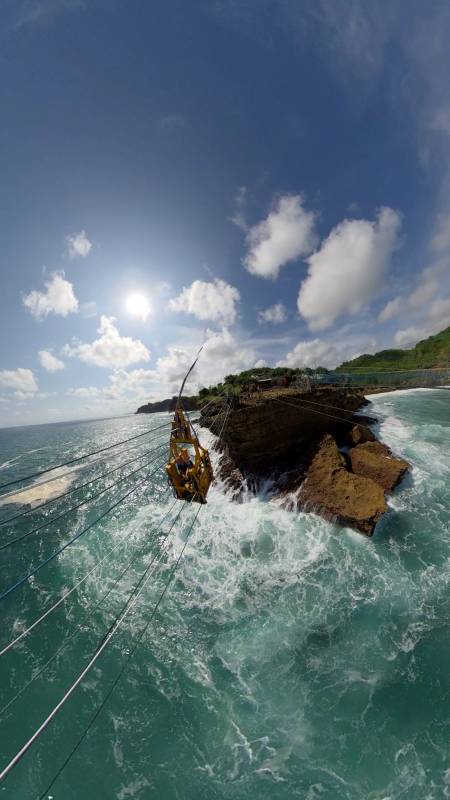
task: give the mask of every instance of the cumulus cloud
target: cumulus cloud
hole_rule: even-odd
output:
[[[261,324],[266,323],[279,324],[285,321],[287,317],[286,309],[282,303],[278,303],[263,310],[258,313],[258,320]]]
[[[422,317],[421,321],[418,323],[397,331],[394,337],[395,344],[401,348],[408,348],[413,346],[419,341],[437,333],[449,326],[450,326],[450,296],[437,299],[426,308],[426,319]]]
[[[211,282],[196,280],[188,287],[184,287],[179,296],[170,300],[168,306],[169,310],[176,312],[185,312],[193,315],[201,320],[215,321],[227,325],[232,324],[235,320],[237,312],[237,305],[240,300],[239,290],[220,279],[216,279]]]
[[[69,258],[73,259],[78,257],[83,258],[87,257],[92,247],[92,244],[87,237],[86,232],[83,230],[78,233],[66,236],[66,245]]]
[[[65,368],[65,364],[61,360],[56,357],[49,351],[43,350],[38,352],[38,357],[41,364],[43,368],[47,371],[51,373],[61,370]]]
[[[411,326],[405,329],[401,329],[397,331],[394,337],[394,341],[397,347],[402,348],[409,348],[415,345],[420,340],[426,338],[427,334],[426,328],[414,326]]]
[[[90,343],[76,342],[70,345],[66,345],[63,350],[64,355],[74,356],[87,363],[106,368],[123,368],[138,362],[149,361],[150,353],[147,347],[139,340],[121,336],[116,326],[114,317],[100,316],[99,338]]]
[[[386,207],[380,210],[375,222],[364,220],[345,220],[333,229],[318,251],[310,256],[308,275],[301,285],[298,300],[298,310],[308,322],[311,330],[322,330],[330,327],[339,316],[345,313],[356,314],[370,301],[381,286],[397,241],[401,220],[399,213]]]
[[[266,219],[247,230],[246,243],[248,251],[243,261],[244,266],[251,274],[266,278],[276,279],[282,266],[306,255],[314,249],[317,239],[315,232],[316,213],[306,211],[303,206],[303,198],[299,195],[288,195],[280,198],[275,209],[269,213]]]
[[[74,313],[78,311],[78,301],[74,294],[73,287],[71,283],[64,278],[64,273],[54,273],[49,281],[45,283],[46,289],[44,292],[34,290],[23,297],[23,304],[36,319],[40,320],[52,313],[58,315],[65,317],[70,313]]]
[[[411,307],[420,308],[430,301],[431,299],[436,293],[439,287],[438,283],[434,278],[430,278],[419,285],[411,294],[408,301]]]
[[[237,372],[250,367],[255,363],[255,352],[252,347],[248,347],[242,344],[232,335],[228,329],[224,328],[221,332],[207,331],[205,345],[200,358],[190,380],[188,389],[190,393],[206,385],[212,385],[222,380],[227,374]],[[158,383],[167,387],[169,393],[175,393],[179,388],[182,380],[193,360],[197,350],[197,344],[192,346],[176,345],[168,346],[168,354],[158,359],[156,370]]]
[[[379,322],[382,323],[386,322],[398,315],[402,311],[403,305],[403,300],[400,296],[387,303],[379,314],[378,319]]]
[[[24,394],[24,395],[33,394],[38,391],[38,385],[32,370],[24,368],[18,368],[14,370],[4,370],[0,371],[0,386],[7,388],[13,389]]]
[[[293,368],[309,367],[314,368],[321,366],[332,369],[339,365],[344,361],[354,358],[363,353],[374,353],[377,342],[371,338],[361,339],[357,342],[341,341],[329,341],[316,338],[311,340],[300,341],[283,359],[278,362],[276,366],[285,366]]]

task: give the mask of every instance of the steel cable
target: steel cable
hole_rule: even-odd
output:
[[[51,657],[35,672],[27,683],[9,700],[7,704],[0,709],[0,717],[4,715],[6,712],[24,692],[49,666],[77,635],[85,623],[102,604],[137,559],[143,552],[147,545],[147,540],[144,543],[128,562],[124,569],[114,579],[110,586],[95,605],[90,604],[87,612],[79,623],[75,627],[73,631]],[[183,505],[176,515],[169,529],[165,534],[163,538],[163,543],[165,543],[175,523],[180,516],[184,508]],[[170,509],[152,533],[155,536],[165,520],[171,513],[176,503],[175,500]],[[156,554],[152,561],[156,560]]]
[[[133,646],[129,652],[120,670],[104,698],[81,735],[48,786],[40,796],[38,800],[44,800],[50,790],[86,737],[98,718],[120,680],[132,658],[136,652],[158,609],[165,595],[178,567],[187,545],[190,536],[202,506],[199,506],[179,555],[172,568],[171,572],[162,592],[146,624],[137,638]],[[141,590],[145,589],[145,583]],[[0,780],[3,778],[0,773]]]
[[[53,560],[83,535],[93,528],[95,525],[122,502],[150,477],[158,471],[162,467],[162,461],[155,470],[138,483],[125,495],[110,507],[84,529],[78,533],[50,556],[20,579],[0,595],[0,601],[2,601],[41,569]],[[130,477],[140,470],[146,468],[141,466],[138,469],[116,481],[115,485],[124,480]]]
[[[29,515],[74,492],[108,475],[127,464],[131,463],[151,451],[145,451],[144,454],[136,456],[135,458],[123,463],[109,472],[90,479],[84,483],[71,488],[71,489],[36,506],[27,509],[4,520],[0,520],[0,527],[12,522],[24,516]],[[17,495],[53,481],[63,478],[65,476],[58,476],[50,481],[44,481],[27,487],[19,492],[13,492],[7,496]],[[115,458],[141,446],[141,443],[109,456],[111,458]],[[103,457],[83,466],[87,468],[92,466],[97,463],[104,462],[107,457]],[[72,475],[74,471],[70,471],[64,475]],[[1,496],[6,498],[6,495]]]
[[[10,481],[0,485],[0,490],[21,482],[35,478],[53,471],[78,462],[82,460],[106,451],[144,436],[168,426],[171,423],[167,422],[158,427],[148,430],[124,440],[107,446],[59,464],[47,469],[36,472]],[[0,501],[4,496],[6,495],[0,495]]]
[[[112,624],[89,661],[63,696],[41,724],[23,746],[13,757],[0,773],[0,782],[4,779],[22,758],[51,722],[73,693],[96,662],[122,624],[127,615],[134,606],[152,574],[148,575],[150,569],[149,565],[130,594],[121,611]],[[200,510],[202,506],[199,506],[181,551],[173,566],[168,580],[153,610],[148,622],[150,624],[166,592],[187,545],[189,537]],[[92,724],[101,711],[97,710],[96,715],[92,720]]]

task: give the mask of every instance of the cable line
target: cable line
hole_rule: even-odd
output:
[[[0,551],[19,542],[58,521],[79,508],[96,499],[110,489],[128,477],[133,475],[142,468],[142,465],[127,475],[123,476],[112,483],[95,494],[81,501],[77,504],[67,509],[59,515],[54,517],[28,532],[18,537],[0,545]],[[159,450],[166,445],[162,444],[157,447],[117,467],[106,474],[93,479],[95,481],[107,477],[114,472],[135,461]],[[78,488],[88,485],[89,481]],[[72,493],[70,491],[61,496]]]
[[[47,469],[36,472],[10,481],[0,485],[0,490],[9,486],[28,480],[35,478],[47,473],[78,462],[89,457],[106,451],[139,438],[153,432],[163,428],[171,423],[167,422],[160,426],[143,432],[129,438],[104,447],[81,456],[69,460]],[[2,499],[3,495],[1,495],[0,499]]]
[[[46,796],[73,756],[76,752],[83,741],[98,718],[120,680],[128,665],[135,654],[157,611],[164,597],[173,578],[186,548],[191,533],[202,506],[199,506],[188,533],[180,553],[175,563],[172,568],[169,578],[146,624],[128,654],[110,688],[99,706],[90,720],[87,726],[58,770],[51,782],[40,796],[38,800],[45,800]],[[3,776],[0,773],[0,781]]]
[[[72,493],[104,477],[106,477],[127,464],[131,463],[151,451],[145,451],[145,453],[134,458],[107,472],[106,475],[103,473],[97,477],[92,478],[82,484],[76,486],[67,491],[40,504],[27,509],[8,518],[0,521],[0,527],[1,527],[22,517],[31,514]],[[138,444],[112,455],[111,458],[116,458],[142,445]],[[27,487],[19,492],[12,492],[13,495],[28,491],[36,486],[44,485],[50,481],[44,481],[31,487]],[[94,464],[105,460],[105,456],[84,466],[90,467]],[[59,479],[65,476],[57,476],[57,478],[50,479],[51,481]],[[65,474],[69,475],[73,475],[73,470]],[[5,497],[6,495],[1,496]]]
[[[39,617],[24,630],[0,650],[0,658],[33,630],[57,608],[63,603],[64,603],[71,594],[78,589],[81,584],[85,582],[90,575],[108,559],[110,555],[114,552],[124,543],[121,541],[110,549],[106,555],[100,560],[78,581],[73,585],[71,589],[61,596],[58,601],[51,606]]]
[[[131,490],[103,513],[99,517],[78,533],[50,556],[33,569],[0,595],[0,602],[4,599],[45,566],[53,560],[72,544],[91,529],[96,524],[121,503],[125,499],[137,489],[146,480],[158,471],[164,462],[161,462],[155,470],[134,486]],[[130,477],[145,467],[141,467],[116,481],[115,485],[124,480]]]
[[[16,497],[22,494],[48,484],[55,481],[60,480],[68,476],[72,476],[74,472],[79,469],[88,468],[99,462],[104,461],[106,457],[102,455],[102,457],[86,464],[79,465],[79,467],[69,470],[61,475],[57,475],[42,481],[39,481],[17,490],[13,490],[0,496],[0,501],[3,505],[4,500],[10,497]],[[125,452],[129,452],[127,451],[133,448],[128,448],[125,450],[111,455],[112,459]],[[170,423],[166,423],[167,427]],[[11,501],[15,503],[15,500]]]
[[[150,566],[148,566],[129,596],[120,613],[112,624],[91,658],[72,684],[46,718],[22,747],[13,757],[0,773],[0,782],[4,779],[22,758],[61,709],[96,662],[122,624],[124,620],[137,601],[148,581]],[[199,506],[182,549],[172,568],[169,578],[151,614],[148,624],[152,621],[174,575],[186,547],[191,532],[201,507]]]
[[[341,422],[347,422],[353,426],[356,424],[368,430],[372,433],[371,428],[363,423],[357,423],[353,420],[344,418],[324,412],[319,411],[308,406],[303,406],[303,410],[307,410],[308,411],[335,419]],[[286,401],[279,398],[275,398],[275,401],[290,406],[299,410],[302,410],[302,406],[295,403],[290,403]]]
[[[57,650],[40,668],[37,672],[33,672],[32,676],[28,682],[12,697],[4,707],[0,709],[0,717],[4,714],[34,681],[38,678],[77,635],[82,629],[85,623],[102,604],[122,578],[145,549],[147,545],[147,540],[144,543],[128,562],[126,566],[114,580],[106,592],[95,605],[91,604],[88,611],[77,625],[70,635]],[[172,522],[170,527],[163,537],[162,543],[165,543],[176,522],[185,508],[183,504]],[[154,537],[166,518],[164,517],[153,532]],[[177,501],[174,501],[166,516],[170,515]],[[153,558],[152,563],[156,560],[157,554]]]

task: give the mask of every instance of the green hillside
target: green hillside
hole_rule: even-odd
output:
[[[408,350],[396,349],[383,350],[373,355],[365,354],[350,361],[344,362],[335,371],[347,372],[388,371],[425,369],[437,367],[450,367],[450,326],[439,333],[417,343],[414,348]]]

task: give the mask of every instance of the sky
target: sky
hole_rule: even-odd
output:
[[[2,0],[0,7],[0,427],[131,413],[143,402],[173,395],[200,345],[205,347],[186,392],[216,383],[229,373],[260,366],[335,366],[352,357],[390,347],[405,348],[450,325],[450,7],[447,0],[374,0],[129,0]]]

